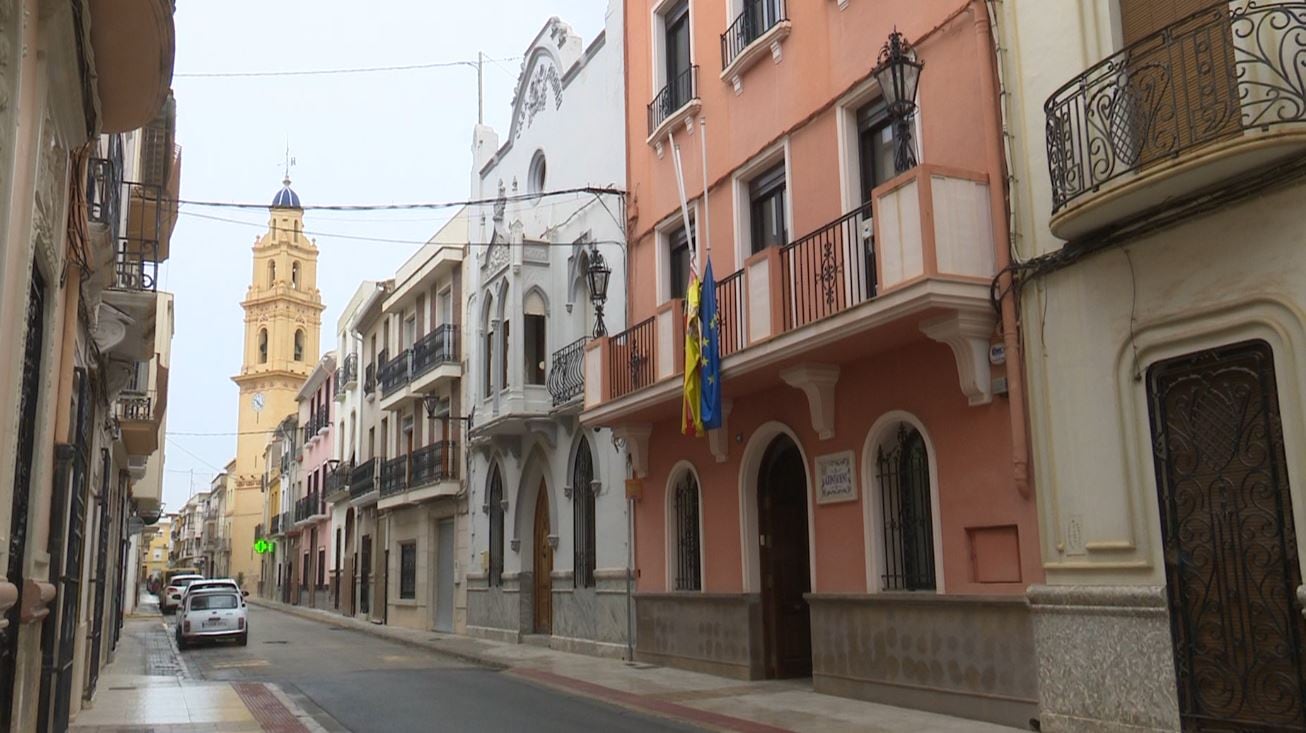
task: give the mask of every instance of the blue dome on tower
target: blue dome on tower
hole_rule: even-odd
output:
[[[271,204],[271,208],[283,208],[300,209],[302,208],[299,196],[290,186],[291,180],[288,177],[283,180],[283,188],[277,192]]]

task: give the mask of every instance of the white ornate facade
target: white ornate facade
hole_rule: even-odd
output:
[[[472,199],[498,200],[471,213],[472,254],[464,262],[466,290],[464,403],[472,415],[467,483],[471,518],[471,571],[468,575],[468,631],[485,636],[513,639],[532,634],[546,635],[554,647],[611,655],[625,654],[628,635],[628,520],[624,493],[625,461],[608,430],[583,430],[577,419],[581,402],[584,344],[594,333],[597,315],[585,274],[597,252],[612,270],[602,321],[611,333],[624,328],[625,296],[624,209],[620,195],[596,193],[540,195],[569,188],[620,188],[624,182],[622,4],[614,1],[608,9],[606,31],[586,47],[567,24],[551,18],[528,48],[513,105],[512,127],[504,138],[483,125],[475,130]]]

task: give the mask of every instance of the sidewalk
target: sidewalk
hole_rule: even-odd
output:
[[[115,660],[101,673],[94,700],[83,708],[71,727],[79,733],[118,733],[122,731],[167,731],[171,733],[317,733],[325,730],[274,685],[255,683],[211,683],[192,680],[176,649],[172,633],[158,611],[154,597],[143,595],[136,611],[127,617]]]
[[[251,597],[253,604],[316,621],[358,631],[501,670],[525,680],[651,714],[676,719],[715,730],[745,733],[913,733],[924,732],[1009,733],[1015,729],[971,720],[815,693],[808,682],[787,680],[747,682],[659,666],[562,652],[529,644],[513,644],[429,631],[419,631],[376,624],[320,610],[303,608]]]

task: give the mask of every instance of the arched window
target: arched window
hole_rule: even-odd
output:
[[[502,480],[498,465],[494,464],[488,478],[486,508],[489,518],[489,569],[488,584],[492,587],[501,586],[504,564],[504,517]]]
[[[268,286],[271,287],[275,286],[276,280],[276,264],[275,260],[270,260],[268,263]]]
[[[880,494],[882,545],[884,549],[883,590],[932,590],[936,588],[931,488],[929,457],[925,441],[919,430],[907,423],[900,423],[895,431],[879,446],[877,454],[877,472]]]
[[[588,440],[582,437],[576,453],[572,474],[572,496],[574,515],[574,570],[575,588],[595,587],[596,553],[596,522],[595,515],[597,486],[595,482],[592,456]]]
[[[263,364],[267,363],[268,357],[268,334],[266,328],[262,328],[259,332],[258,337],[258,355],[259,363]]]
[[[530,194],[538,196],[534,201],[539,201],[538,195],[544,191],[547,183],[547,163],[542,150],[537,150],[532,159],[529,170],[528,179],[528,190]]]
[[[303,329],[297,329],[294,336],[294,361],[299,362],[303,361],[305,344],[304,346],[305,335]]]
[[[527,294],[524,304],[524,371],[526,376],[525,383],[532,385],[545,385],[547,366],[547,307],[543,298],[538,291],[532,290]]]
[[[674,589],[678,591],[698,591],[702,590],[701,569],[700,515],[699,489],[694,472],[684,469],[673,485],[672,507],[675,515],[675,548]]]
[[[291,284],[294,289],[299,289],[300,285],[300,264],[297,260],[292,263],[291,274]]]

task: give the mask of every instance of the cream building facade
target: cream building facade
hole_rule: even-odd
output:
[[[303,209],[287,177],[270,206],[268,231],[254,243],[251,283],[242,306],[245,312],[244,356],[240,373],[232,378],[239,388],[238,437],[231,498],[229,502],[232,553],[229,571],[232,577],[243,576],[246,590],[259,588],[263,564],[253,550],[255,528],[264,517],[263,462],[269,433],[287,415],[297,411],[296,395],[318,361],[322,302],[316,283],[318,250],[314,242],[304,235]]]
[[[1046,583],[1029,588],[1039,666],[1040,718],[1043,731],[1299,730],[1306,725],[1306,656],[1301,557],[1306,530],[1306,253],[1302,245],[1302,205],[1306,198],[1306,104],[1300,60],[1306,52],[1306,6],[1299,2],[1098,1],[997,3],[1013,165],[1011,182],[1034,455]]]

